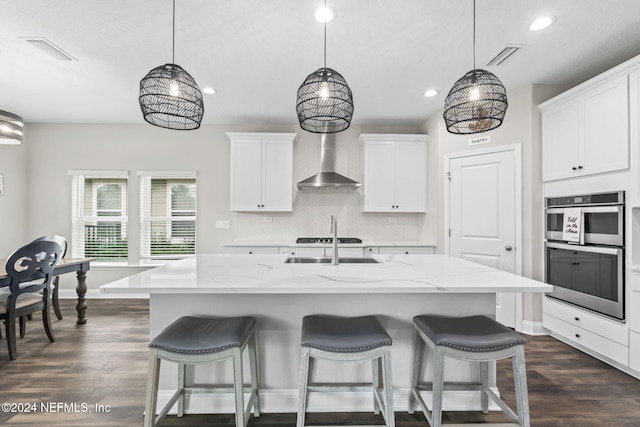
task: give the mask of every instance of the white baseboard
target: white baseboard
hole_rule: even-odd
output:
[[[535,336],[542,336],[549,335],[547,331],[543,326],[542,322],[522,321],[522,333],[525,334]]]

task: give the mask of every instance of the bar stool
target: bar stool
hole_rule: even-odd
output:
[[[411,369],[411,385],[409,399],[409,414],[413,413],[417,401],[431,427],[440,427],[442,423],[442,406],[443,390],[481,390],[481,408],[483,413],[488,413],[488,398],[492,399],[515,424],[491,424],[495,425],[507,425],[530,426],[524,347],[525,341],[520,335],[496,321],[486,316],[450,317],[431,315],[421,315],[413,318],[414,329],[413,352],[413,361]],[[489,362],[512,357],[517,407],[518,414],[514,413],[496,393],[488,387],[489,369]],[[463,360],[479,362],[481,384],[444,384],[444,356]],[[433,383],[419,383],[421,360],[424,347],[422,341],[433,355]],[[420,394],[424,389],[433,391],[431,413]]]
[[[374,414],[382,413],[387,427],[395,427],[393,400],[393,388],[390,353],[392,341],[384,328],[375,316],[353,317],[349,318],[319,315],[310,315],[303,318],[302,324],[299,402],[297,420],[297,427],[304,427],[308,392],[325,391],[348,391],[373,390]],[[359,384],[335,382],[330,385],[321,385],[309,382],[311,358],[335,361],[356,362],[372,360],[372,383],[369,387]]]
[[[149,366],[145,409],[144,426],[151,427],[158,424],[178,400],[177,417],[184,416],[184,399],[187,392],[194,394],[200,392],[229,393],[235,394],[235,411],[236,427],[246,427],[252,407],[255,418],[260,416],[258,390],[257,349],[255,327],[256,321],[254,317],[210,318],[186,316],[178,319],[168,326],[150,342]],[[223,361],[233,359],[234,381],[233,386],[222,387],[185,387],[186,365],[204,364]],[[158,416],[156,417],[158,385],[161,359],[178,363],[178,389]],[[245,388],[243,380],[242,351],[248,346],[251,377],[251,386]],[[245,410],[244,392],[251,393]]]

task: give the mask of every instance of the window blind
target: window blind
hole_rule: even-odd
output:
[[[110,171],[70,171],[72,178],[72,221],[71,251],[72,257],[90,257],[100,261],[127,261],[128,255],[128,244],[127,187],[128,177],[126,172]]]
[[[177,259],[188,255],[195,254],[196,242],[196,214],[197,188],[195,172],[148,172],[145,176],[142,171],[140,175],[141,215],[141,259]]]

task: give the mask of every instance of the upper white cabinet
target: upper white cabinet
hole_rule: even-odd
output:
[[[568,95],[561,95],[541,105],[542,119],[543,171],[543,180],[548,181],[626,169],[629,165],[629,112],[628,77],[624,74],[600,82]]]
[[[292,211],[293,177],[292,162],[294,134],[282,133],[227,133],[231,143],[230,211]]]
[[[362,134],[360,138],[364,145],[364,212],[426,212],[426,135],[396,134]]]

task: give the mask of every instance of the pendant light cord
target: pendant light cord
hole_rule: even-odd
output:
[[[175,0],[173,0],[173,18],[172,16],[173,21],[172,44],[172,63],[175,64]]]
[[[476,0],[473,0],[473,52],[473,69],[476,69]]]
[[[326,14],[327,4],[326,0],[324,2],[325,13],[324,22],[324,67],[326,70],[326,51],[327,39],[326,35],[327,31],[327,18]]]

